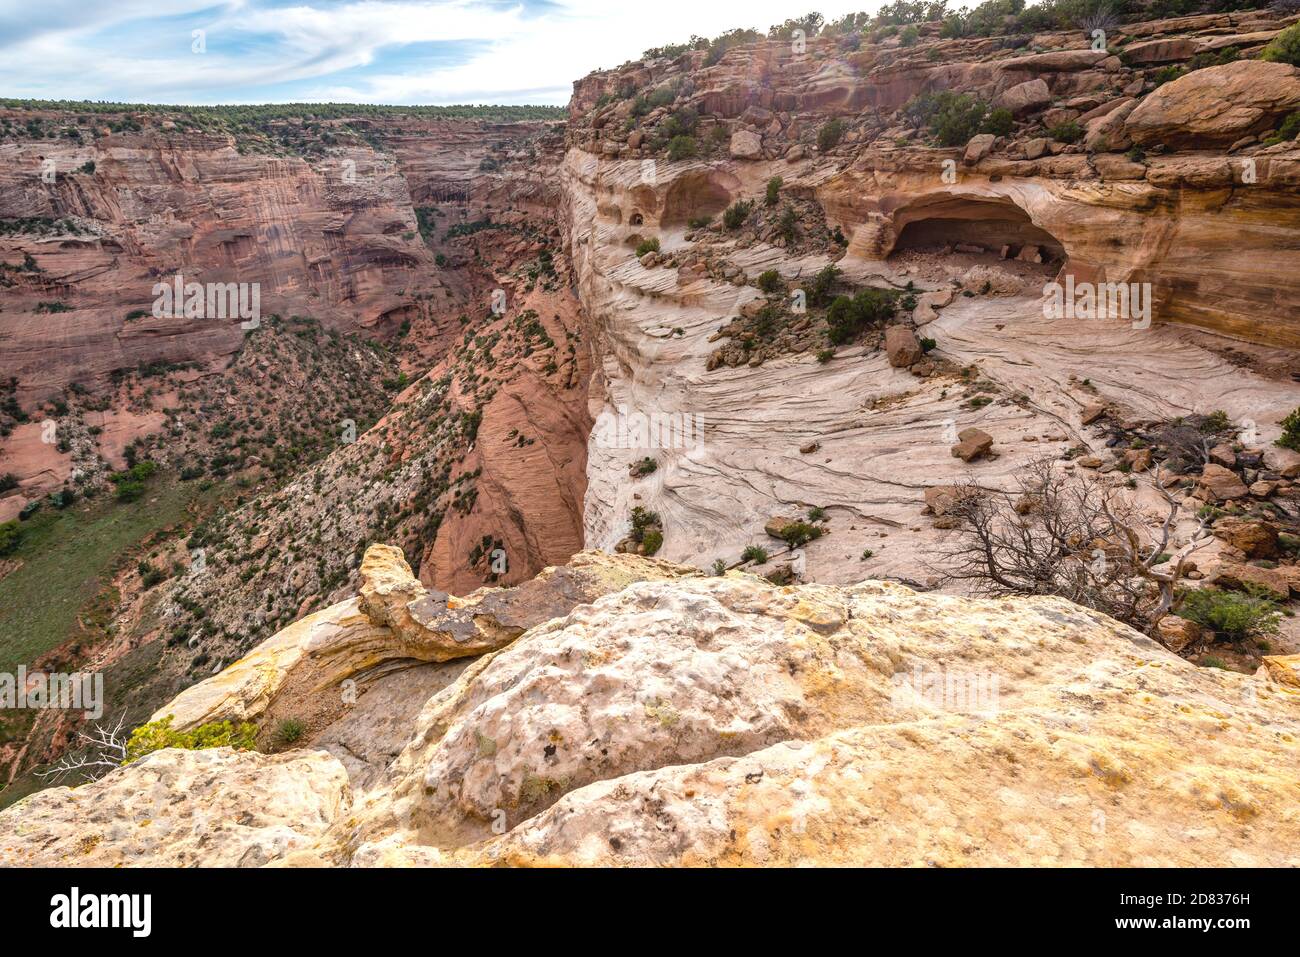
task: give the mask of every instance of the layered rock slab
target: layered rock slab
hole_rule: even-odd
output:
[[[147,755],[129,767],[77,788],[55,787],[30,796],[0,816],[0,866],[209,866],[213,867],[262,866],[315,844],[350,802],[346,770],[336,759],[322,751],[270,755],[221,748],[196,751],[167,749]]]
[[[0,860],[25,863],[361,864],[914,865],[1296,865],[1300,817],[1291,798],[1300,780],[1294,756],[1300,728],[1300,697],[1292,661],[1272,658],[1253,676],[1195,667],[1127,627],[1059,599],[975,600],[919,593],[892,583],[777,587],[751,575],[636,582],[530,629],[508,646],[478,659],[431,697],[411,728],[408,746],[374,781],[352,794],[342,764],[323,752],[158,752],[85,788],[45,791],[0,813]],[[162,800],[167,819],[151,840],[158,814],[146,817],[142,803]],[[616,560],[630,575],[662,564],[621,556]],[[197,818],[209,836],[202,844],[190,836]]]

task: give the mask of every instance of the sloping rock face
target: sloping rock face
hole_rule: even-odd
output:
[[[1143,145],[1162,143],[1173,146],[1228,146],[1244,136],[1275,128],[1278,120],[1300,107],[1300,70],[1286,64],[1256,61],[1239,61],[1190,73],[1158,88],[1142,101],[1125,122],[1125,129],[1133,141]]]
[[[157,711],[150,720],[173,719],[172,727],[183,731],[213,721],[255,722],[338,687],[341,683],[394,662],[443,662],[458,658],[475,657],[509,644],[527,629],[633,582],[697,573],[693,570],[648,560],[583,553],[564,566],[551,567],[512,589],[482,588],[463,598],[428,591],[413,575],[399,548],[377,544],[368,549],[362,562],[360,594],[295,622],[213,677],[187,689]],[[323,713],[331,720],[338,715],[326,708]]]
[[[1300,831],[1289,801],[1300,779],[1293,757],[1300,716],[1295,659],[1273,658],[1254,676],[1194,667],[1126,627],[1057,599],[982,601],[920,594],[894,583],[779,588],[745,573],[712,578],[631,556],[583,555],[578,566],[610,583],[647,573],[661,580],[634,582],[541,624],[438,684],[406,730],[406,746],[363,776],[345,766],[329,727],[290,753],[160,751],[82,788],[45,791],[0,813],[0,862],[36,864],[233,864],[1038,865],[1295,866]],[[347,761],[384,746],[377,731],[358,737],[354,723]],[[147,806],[160,785],[169,802],[161,811]]]

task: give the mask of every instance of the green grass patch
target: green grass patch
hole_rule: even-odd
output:
[[[78,615],[92,603],[121,563],[150,533],[185,520],[187,506],[201,494],[194,483],[156,482],[141,499],[129,502],[113,502],[107,496],[61,511],[42,509],[22,525],[23,537],[13,556],[23,561],[23,566],[0,580],[0,672],[14,672],[19,664],[27,664],[78,634]]]

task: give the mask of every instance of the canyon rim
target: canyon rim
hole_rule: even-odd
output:
[[[567,106],[153,105],[66,100],[0,99],[0,679],[0,855],[4,867],[761,866],[1274,868],[1300,865],[1300,194],[1300,4],[991,0],[971,10],[902,0],[871,12],[806,17],[669,45],[574,80]]]

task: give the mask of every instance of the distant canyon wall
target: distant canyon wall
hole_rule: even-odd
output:
[[[240,152],[236,137],[160,127],[151,120],[140,132],[102,133],[92,141],[33,139],[0,144],[0,220],[56,222],[15,228],[0,236],[0,261],[8,266],[0,316],[1,374],[19,378],[19,400],[26,403],[53,395],[72,382],[94,386],[113,370],[151,363],[218,363],[237,348],[243,334],[237,322],[152,317],[153,285],[182,273],[187,282],[259,284],[262,313],[308,315],[337,330],[384,337],[399,325],[417,291],[437,294],[456,281],[437,267],[434,253],[420,236],[415,206],[443,204],[467,208],[489,199],[480,166],[496,144],[536,134],[546,123],[403,119],[400,130],[378,130],[389,152],[359,143],[313,159]],[[0,111],[19,127],[35,113]]]

